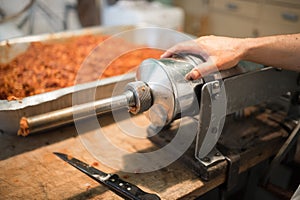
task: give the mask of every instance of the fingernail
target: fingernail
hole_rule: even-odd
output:
[[[196,78],[196,73],[195,75],[196,71],[192,71],[190,74],[191,78],[194,79]]]
[[[161,58],[163,58],[167,57],[168,53],[166,52],[165,52],[159,57]]]
[[[190,72],[190,75],[193,80],[197,79],[201,77],[200,73],[196,70],[194,70]]]

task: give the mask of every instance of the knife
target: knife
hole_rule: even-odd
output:
[[[97,169],[75,158],[65,154],[57,152],[54,152],[54,154],[71,165],[87,175],[93,179],[109,188],[112,191],[121,197],[125,199],[134,200],[160,200],[159,196],[145,192],[136,186],[119,178],[120,177],[116,174],[108,174]]]

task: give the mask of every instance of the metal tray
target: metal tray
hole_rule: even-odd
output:
[[[22,101],[14,101],[0,100],[0,132],[5,133],[16,133],[19,128],[19,122],[22,116],[26,116],[27,117],[67,107],[72,106],[72,93],[79,93],[83,96],[92,90],[96,90],[97,95],[95,99],[107,98],[111,96],[115,86],[118,82],[123,85],[134,80],[134,74],[128,74],[124,76],[117,76],[101,80],[70,87],[65,88],[28,97],[22,99]],[[88,34],[110,34],[110,35],[119,33],[123,31],[132,30],[137,27],[132,26],[116,26],[112,27],[98,27],[83,29],[75,31],[70,31],[57,33],[23,37],[2,41],[0,43],[0,62],[3,63],[8,62],[16,56],[26,50],[31,42],[39,41],[42,42],[58,42],[70,38],[70,37]]]

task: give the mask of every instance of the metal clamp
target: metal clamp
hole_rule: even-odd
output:
[[[199,164],[201,165],[198,165],[200,170],[200,176],[203,180],[207,181],[211,180],[217,176],[218,174],[215,170],[211,170],[213,166],[214,166],[223,161],[226,159],[224,155],[223,157],[223,154],[215,148],[213,148],[208,155],[199,160]],[[226,167],[225,165],[224,167]]]
[[[225,89],[223,85],[217,80],[206,83],[202,88],[201,97],[200,107],[199,130],[197,136],[195,153],[195,157],[200,160],[204,157],[209,154],[209,153],[213,148],[216,144],[221,134],[223,127],[225,119],[227,102],[226,98]]]

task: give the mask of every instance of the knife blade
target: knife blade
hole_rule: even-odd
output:
[[[135,185],[130,183],[123,180],[116,174],[111,174],[103,172],[69,155],[57,152],[52,152],[58,157],[74,167],[90,177],[96,181],[104,185],[110,189],[112,191],[121,197],[125,199],[134,200],[160,200],[160,197],[155,194],[153,194],[147,193],[139,188]]]

